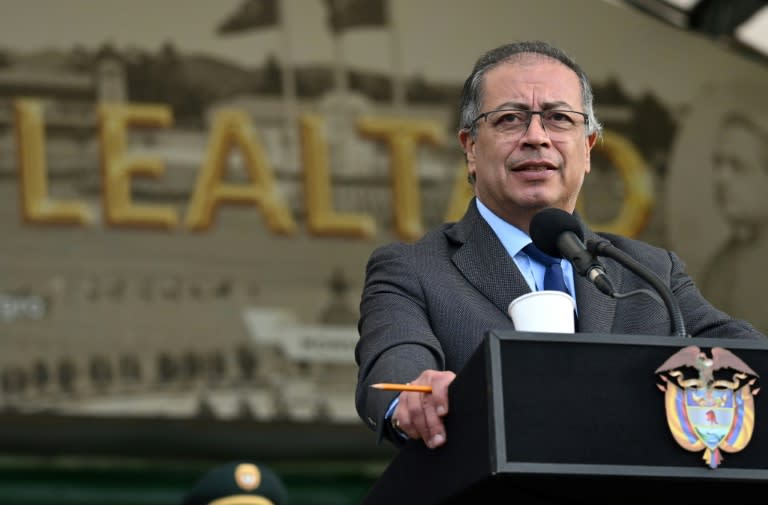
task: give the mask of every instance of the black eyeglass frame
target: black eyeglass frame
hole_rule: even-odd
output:
[[[537,110],[510,108],[501,108],[481,113],[470,122],[469,129],[473,129],[478,121],[485,118],[487,120],[488,115],[500,112],[519,112],[528,114],[528,118],[525,124],[526,124],[525,131],[529,128],[535,114],[539,114],[543,121],[543,118],[542,114],[549,112],[555,112],[572,113],[577,114],[583,117],[585,126],[589,125],[589,115],[586,113],[578,111],[566,109],[551,109]]]

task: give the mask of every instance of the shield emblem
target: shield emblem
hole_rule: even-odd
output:
[[[760,389],[755,386],[758,375],[728,351],[721,348],[712,348],[713,358],[709,358],[695,346],[689,346],[672,356],[656,372],[663,381],[658,386],[665,394],[665,408],[668,425],[674,438],[681,447],[690,451],[704,451],[703,458],[710,468],[717,468],[723,460],[721,451],[734,452],[742,450],[750,441],[754,425],[754,397]],[[733,368],[732,380],[724,379],[715,380],[713,372],[719,368]],[[698,377],[685,378],[685,366],[690,366],[698,370]],[[731,354],[718,365],[715,358],[725,354]],[[724,366],[722,362],[728,362],[728,366]]]

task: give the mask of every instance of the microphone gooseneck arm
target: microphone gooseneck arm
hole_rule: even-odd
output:
[[[612,258],[646,281],[653,286],[662,299],[669,313],[671,319],[673,332],[674,336],[686,337],[690,337],[685,328],[684,320],[678,303],[669,287],[661,281],[658,276],[633,258],[614,246],[608,240],[588,240],[586,244],[587,249],[594,254]]]

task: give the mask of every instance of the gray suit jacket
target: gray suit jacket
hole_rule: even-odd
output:
[[[373,430],[399,444],[382,422],[387,408],[396,393],[370,389],[369,385],[380,382],[409,382],[426,369],[460,371],[490,329],[515,329],[506,311],[510,301],[531,291],[523,276],[491,228],[479,213],[473,198],[462,220],[440,226],[413,244],[395,243],[383,246],[373,252],[367,264],[365,283],[360,304],[359,339],[355,352],[359,372],[355,405],[362,420]],[[585,240],[604,238],[658,275],[672,290],[681,308],[687,332],[694,337],[765,338],[746,322],[733,319],[707,302],[684,270],[684,265],[674,253],[643,242],[605,233],[596,234],[584,227]],[[587,279],[577,275],[574,280],[579,317],[577,332],[593,333],[671,335],[673,330],[667,309],[651,296],[639,295],[617,300],[602,293]],[[610,258],[601,258],[617,292],[624,293],[638,289],[653,289],[646,282]]]

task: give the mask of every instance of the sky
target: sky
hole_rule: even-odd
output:
[[[511,40],[538,38],[558,44],[576,58],[596,82],[620,74],[629,94],[639,94],[661,87],[667,100],[685,102],[699,92],[697,83],[725,77],[719,66],[736,58],[702,37],[690,35],[610,0],[389,0],[393,27],[351,29],[335,42],[327,27],[324,0],[280,0],[286,17],[284,26],[222,36],[215,33],[216,26],[239,7],[241,0],[0,0],[0,46],[21,50],[36,50],[48,47],[68,48],[78,44],[94,48],[108,41],[117,47],[136,46],[156,52],[171,36],[178,50],[185,52],[205,52],[246,65],[261,65],[271,53],[296,63],[331,63],[338,54],[349,66],[361,69],[410,75],[419,74],[437,82],[461,83],[477,57],[486,49]],[[744,60],[729,69],[729,77],[754,76],[755,71],[768,73],[768,68]],[[670,71],[648,71],[661,65]]]

